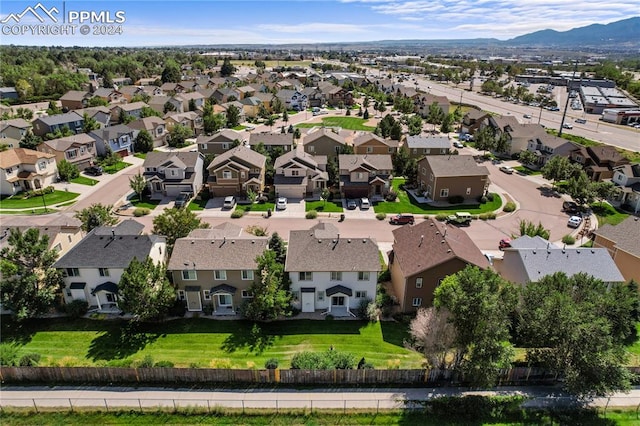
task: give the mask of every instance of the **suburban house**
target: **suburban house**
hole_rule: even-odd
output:
[[[111,125],[111,111],[105,106],[99,106],[95,107],[90,107],[82,109],[74,110],[84,118],[86,113],[88,118],[93,119],[99,124],[101,128],[106,127]]]
[[[267,151],[272,152],[276,149],[281,149],[283,153],[291,151],[293,147],[293,134],[289,133],[272,133],[263,132],[259,133],[251,133],[249,137],[249,146],[254,150],[261,144]]]
[[[503,248],[503,260],[494,264],[497,272],[505,279],[518,284],[525,285],[529,282],[538,282],[542,277],[563,271],[568,277],[583,272],[588,274],[607,283],[616,283],[623,282],[624,278],[606,248],[559,248],[551,246],[547,248]]]
[[[37,228],[39,232],[40,236],[46,235],[49,239],[47,249],[56,251],[60,257],[67,252],[82,239],[84,234],[81,228],[82,222],[77,218],[63,214],[56,214],[53,219],[43,224],[37,222],[30,218],[20,217],[3,217],[2,224],[0,231],[0,250],[8,245],[8,237],[11,231],[15,229],[19,230],[23,232],[31,228]]]
[[[193,194],[198,194],[203,185],[203,177],[204,155],[197,152],[148,152],[143,165],[144,170],[143,174],[146,179],[151,198],[156,199],[166,197],[176,197],[182,192],[190,192]]]
[[[84,91],[71,90],[62,95],[59,100],[63,109],[70,110],[75,110],[79,109],[86,108],[89,100],[93,96],[90,92]]]
[[[621,190],[621,195],[619,199],[621,206],[637,214],[640,210],[640,164],[626,165],[615,167],[612,182]]]
[[[434,201],[447,202],[450,196],[461,196],[466,200],[475,201],[486,193],[489,183],[489,170],[484,166],[479,166],[472,155],[440,155],[436,156],[427,156],[418,162],[418,187],[425,192],[425,197]]]
[[[37,151],[48,153],[54,155],[57,163],[64,160],[76,166],[81,171],[92,165],[96,158],[95,140],[87,134],[83,133],[75,135],[46,141],[37,146]]]
[[[328,174],[326,170],[326,157],[322,156],[313,156],[300,150],[293,150],[277,158],[274,164],[275,171],[274,180],[275,192],[279,196],[295,199],[301,199],[308,196],[316,198],[320,196],[322,190],[327,187],[328,178]]]
[[[154,148],[166,145],[169,138],[169,133],[167,130],[165,122],[162,118],[154,116],[150,116],[133,121],[128,124],[129,127],[138,131],[145,130],[150,134],[153,140],[153,146]]]
[[[345,198],[355,198],[368,197],[374,199],[383,199],[390,190],[393,168],[391,157],[389,154],[381,155],[371,155],[341,154],[338,158],[339,167],[340,189]]]
[[[157,112],[161,114],[165,114],[167,111],[165,111],[165,106],[169,101],[170,97],[165,95],[158,95],[160,96],[155,96],[151,97],[147,103],[149,106],[151,108]]]
[[[213,98],[215,99],[218,104],[221,104],[229,102],[233,100],[240,100],[241,98],[240,92],[237,89],[228,87],[221,87],[217,88],[213,94]]]
[[[606,248],[610,255],[626,281],[634,280],[640,284],[640,218],[631,216],[620,223],[616,225],[607,224],[594,231],[595,237],[593,248]]]
[[[363,133],[355,137],[353,141],[354,153],[357,154],[363,154],[390,155],[398,151],[399,142],[391,139],[386,139],[379,136],[372,132],[361,132]]]
[[[488,113],[484,111],[476,109],[470,109],[463,117],[462,121],[461,130],[461,134],[469,134],[473,135],[478,130],[479,130],[484,121],[490,117]]]
[[[0,99],[18,99],[19,95],[15,87],[0,87]]]
[[[263,155],[252,150],[246,146],[240,145],[215,157],[213,161],[207,167],[209,174],[207,182],[211,195],[216,197],[234,195],[244,195],[249,190],[259,194],[264,190],[265,180],[266,157]]]
[[[198,151],[206,155],[211,154],[219,155],[234,147],[235,144],[241,144],[245,141],[243,133],[230,129],[224,129],[210,136],[201,135],[197,137],[196,142],[198,146]]]
[[[329,105],[336,107],[341,104],[345,106],[349,106],[353,104],[353,94],[341,87],[329,82],[321,82],[318,86],[318,88],[321,92],[325,102]]]
[[[375,299],[378,273],[381,269],[379,258],[379,250],[376,241],[370,238],[349,238],[341,237],[336,227],[329,223],[319,223],[307,230],[290,230],[285,269],[291,279],[292,305],[304,312],[315,312],[319,310],[324,314],[330,314],[334,316],[353,316],[363,301]]]
[[[341,136],[329,129],[322,128],[304,136],[303,141],[304,151],[312,155],[322,155],[336,158],[346,144],[345,139]]]
[[[111,88],[106,88],[102,87],[94,90],[91,97],[96,97],[108,102],[109,103],[115,103],[120,102],[124,100],[123,94],[119,91],[115,89]]]
[[[201,93],[197,92],[190,92],[186,93],[176,94],[173,98],[182,104],[181,107],[182,111],[191,111],[190,105],[192,102],[196,109],[200,109],[204,107],[205,97]]]
[[[629,164],[629,160],[617,151],[615,147],[608,145],[599,146],[585,147],[581,146],[570,152],[569,159],[581,165],[591,180],[597,182],[613,178],[613,169],[623,165]]]
[[[275,96],[279,98],[286,110],[303,111],[308,108],[308,102],[307,95],[297,90],[286,89],[282,89],[277,92]]]
[[[493,127],[495,137],[500,138],[504,133],[507,143],[507,149],[501,153],[510,156],[514,156],[527,149],[529,141],[538,137],[544,138],[547,134],[545,129],[542,125],[529,123],[523,124],[517,123],[517,122],[514,117],[507,117],[514,119],[504,124],[503,127]],[[495,123],[504,121],[505,117],[492,117],[488,120]],[[511,121],[515,121],[516,123],[512,123]]]
[[[469,265],[485,269],[489,267],[489,262],[467,234],[457,227],[449,226],[432,218],[413,225],[406,225],[393,230],[393,240],[392,250],[389,254],[389,268],[393,293],[399,305],[400,312],[414,312],[420,308],[433,306],[434,291],[445,277],[457,273]]]
[[[62,130],[65,126],[74,133],[77,134],[83,132],[84,121],[82,116],[73,111],[72,112],[36,118],[33,122],[33,133],[38,136],[44,137],[48,133],[54,133],[58,130]]]
[[[56,181],[57,177],[57,164],[55,159],[55,155],[23,148],[14,148],[0,152],[0,195],[6,196],[15,194],[22,191],[27,191],[46,188]]]
[[[189,312],[209,311],[216,315],[236,315],[241,305],[253,297],[250,288],[253,283],[260,280],[256,260],[268,247],[268,238],[249,235],[238,235],[233,228],[214,228],[205,230],[200,230],[196,233],[176,240],[168,267],[177,291],[177,298],[184,301]]]
[[[416,112],[422,116],[423,118],[428,117],[431,106],[435,103],[442,111],[445,115],[449,114],[450,106],[450,102],[446,96],[438,96],[430,94],[417,93],[417,95],[413,97],[415,105]]]
[[[247,117],[254,118],[258,116],[260,111],[260,107],[262,103],[260,99],[254,96],[249,96],[239,101],[243,106],[243,114]]]
[[[417,135],[413,136],[408,136],[404,144],[404,146],[408,149],[409,155],[412,158],[418,159],[430,155],[445,155],[450,154],[451,142],[448,136],[426,136]]]
[[[560,156],[569,157],[572,151],[579,147],[579,145],[562,138],[549,134],[539,134],[528,141],[527,150],[534,153],[537,157],[537,165],[541,167],[550,159],[555,156]]]
[[[62,271],[64,275],[63,295],[65,303],[69,303],[74,300],[86,300],[91,311],[110,313],[119,313],[118,302],[118,287],[122,274],[134,258],[143,261],[149,256],[156,263],[164,262],[166,258],[166,242],[164,237],[156,235],[142,235],[144,225],[131,219],[124,221],[113,227],[99,227],[92,230],[77,244],[55,263],[54,267]]]
[[[178,113],[169,113],[164,117],[166,124],[167,131],[170,132],[175,125],[179,124],[188,128],[192,131],[192,135],[197,136],[203,133],[203,119],[201,115],[193,111]]]
[[[138,119],[142,117],[142,111],[143,107],[149,106],[145,103],[140,101],[132,103],[119,104],[110,108],[111,112],[111,116],[112,122],[117,123],[121,123],[120,118],[122,114],[126,117],[133,117],[134,119]]]
[[[0,139],[9,138],[20,141],[29,131],[32,127],[31,123],[21,118],[5,120],[0,121]]]
[[[102,156],[106,155],[107,149],[108,148],[114,153],[122,157],[123,157],[133,154],[133,142],[139,131],[123,124],[119,124],[113,126],[107,127],[90,132],[89,134],[96,142],[97,155]]]

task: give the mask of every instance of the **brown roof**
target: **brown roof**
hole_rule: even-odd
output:
[[[371,141],[376,141],[381,143],[389,147],[398,147],[399,142],[394,140],[389,139],[385,139],[371,132],[366,132],[356,137],[353,141],[353,145],[358,146]]]
[[[45,159],[55,158],[55,155],[37,151],[23,148],[14,148],[1,152],[0,153],[0,168],[4,169],[21,164],[35,164],[40,159],[47,158]]]
[[[630,216],[616,226],[607,224],[595,231],[595,234],[614,242],[616,247],[637,257],[640,257],[640,220],[638,217]]]
[[[345,140],[339,135],[329,129],[321,129],[314,132],[310,134],[308,134],[304,137],[303,146],[314,142],[323,137],[327,137],[342,145],[346,144]]]
[[[263,155],[244,146],[238,146],[223,153],[214,158],[214,159],[207,168],[211,170],[229,161],[237,160],[241,162],[255,167],[264,168],[266,161],[266,157]]]
[[[489,263],[482,253],[467,234],[457,227],[448,226],[441,222],[431,218],[415,225],[406,225],[393,230],[394,240],[393,247],[394,261],[398,262],[403,273],[408,277],[432,268],[447,261],[457,258],[467,263],[483,268],[487,268]]]
[[[391,155],[387,155],[383,154],[379,155],[363,154],[365,155],[347,154],[341,154],[339,157],[339,169],[341,174],[345,171],[352,171],[362,167],[370,170],[381,171],[379,170],[390,171],[393,169]]]
[[[277,145],[293,145],[293,135],[289,133],[269,133],[263,132],[261,133],[252,133],[249,138],[249,145],[256,146],[261,143],[266,146]]]
[[[376,241],[370,238],[340,238],[336,227],[322,222],[308,230],[290,230],[285,271],[290,272],[303,271],[318,272],[339,271],[343,272],[350,271],[380,271],[379,251]]]
[[[193,269],[195,264],[195,270],[253,270],[257,268],[256,258],[261,255],[268,246],[268,237],[251,237],[219,238],[193,238],[189,237],[177,239],[168,266],[168,270],[182,270]]]
[[[420,163],[427,162],[431,170],[436,177],[474,176],[484,176],[489,174],[488,169],[484,166],[479,166],[472,155],[439,155],[437,156],[427,156],[420,161]]]

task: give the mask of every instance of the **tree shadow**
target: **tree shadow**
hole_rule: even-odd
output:
[[[409,340],[409,335],[407,326],[404,324],[398,323],[394,321],[381,321],[380,323],[382,332],[383,340],[388,343],[392,344],[399,347],[405,347],[405,341]]]
[[[549,198],[561,198],[561,196],[556,189],[551,188],[549,187],[541,186],[537,188],[542,196]]]
[[[101,334],[97,337],[93,339],[88,350],[87,357],[94,361],[101,360],[123,359],[143,349],[149,344],[158,339],[163,334],[156,332],[148,332],[143,330],[140,324],[130,322],[125,324],[121,327],[111,329]]]
[[[31,341],[37,330],[33,325],[32,321],[25,321],[21,322],[17,321],[9,315],[2,315],[0,319],[0,334],[2,342],[9,342],[20,345],[28,344]]]
[[[226,338],[221,347],[226,353],[232,353],[238,350],[242,350],[246,348],[249,352],[259,355],[263,353],[268,348],[272,347],[275,341],[275,335],[256,323],[242,323]]]

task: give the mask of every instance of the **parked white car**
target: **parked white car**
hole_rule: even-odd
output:
[[[362,210],[369,209],[370,207],[370,203],[368,198],[365,197],[361,199],[360,203],[360,207]]]
[[[276,205],[276,210],[285,210],[287,207],[287,198],[283,197],[279,197],[277,200]]]
[[[571,216],[568,221],[567,226],[571,227],[572,228],[577,228],[581,225],[582,221],[582,217],[578,216]]]

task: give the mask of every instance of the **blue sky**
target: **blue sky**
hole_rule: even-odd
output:
[[[230,44],[237,43],[270,44],[369,41],[392,39],[455,39],[491,37],[503,40],[531,32],[549,28],[561,31],[594,23],[604,24],[638,15],[640,10],[640,0],[582,0],[578,2],[566,0],[339,0],[221,1],[164,1],[160,0],[128,1],[39,1],[46,10],[57,9],[58,24],[72,12],[108,12],[112,18],[117,11],[123,11],[126,19],[121,25],[122,35],[81,35],[77,26],[75,35],[32,35],[29,25],[40,24],[29,11],[18,22],[10,17],[38,4],[38,0],[30,2],[3,0],[0,4],[0,21],[4,21],[0,41],[3,45],[8,44],[80,46],[158,46],[196,44]],[[86,21],[92,33],[94,23]],[[43,24],[52,24],[48,17]]]

